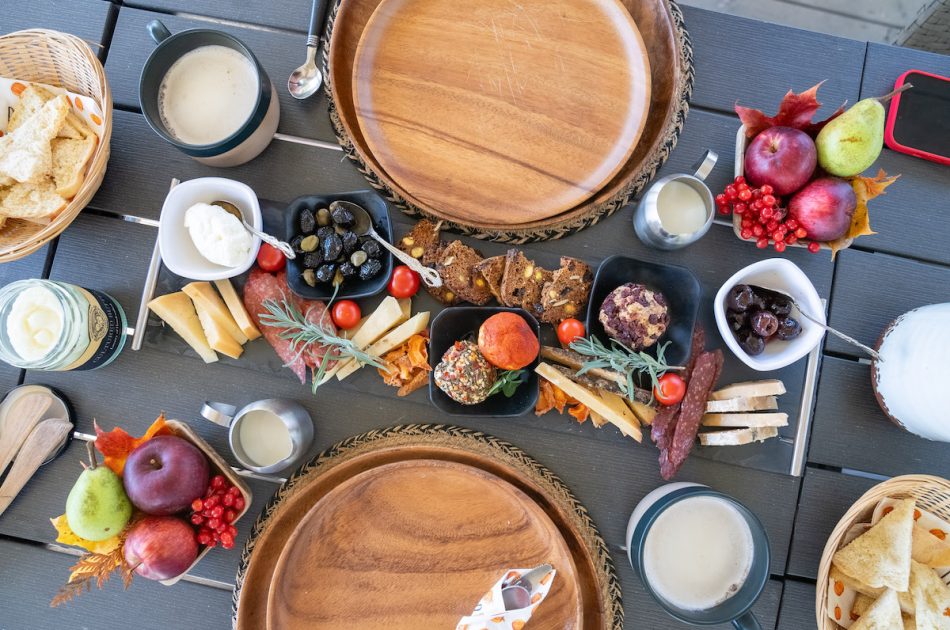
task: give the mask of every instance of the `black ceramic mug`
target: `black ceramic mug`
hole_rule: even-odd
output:
[[[628,524],[626,537],[629,559],[647,591],[670,615],[684,623],[701,626],[730,623],[738,630],[761,630],[761,626],[750,610],[762,592],[769,578],[770,551],[768,537],[760,521],[749,509],[731,497],[706,486],[690,483],[671,483],[656,489],[643,498],[635,509]],[[736,510],[748,526],[752,540],[752,560],[747,576],[734,594],[712,607],[696,610],[681,608],[663,598],[652,586],[644,568],[644,554],[648,533],[663,512],[680,501],[704,496],[727,502]],[[697,536],[702,536],[702,532],[696,532]]]
[[[173,35],[159,20],[152,20],[147,26],[149,34],[158,45],[148,58],[141,73],[139,85],[139,100],[142,111],[150,127],[168,142],[186,154],[199,161],[214,166],[235,166],[251,160],[263,151],[273,138],[278,126],[280,111],[277,93],[266,72],[252,52],[238,39],[224,32],[207,29],[189,29]],[[165,76],[174,63],[187,53],[202,47],[212,45],[224,46],[238,52],[250,61],[256,72],[256,102],[250,115],[233,134],[209,144],[188,144],[175,137],[162,120],[159,102],[160,87]]]

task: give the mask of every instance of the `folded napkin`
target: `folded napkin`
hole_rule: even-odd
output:
[[[551,589],[556,572],[553,568],[538,579],[533,580],[527,595],[528,605],[522,608],[506,611],[501,589],[516,583],[532,569],[508,569],[480,600],[471,615],[462,618],[457,625],[456,630],[521,630]]]

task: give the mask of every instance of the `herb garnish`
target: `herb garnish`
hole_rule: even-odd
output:
[[[361,350],[352,340],[341,337],[324,329],[322,325],[308,321],[298,308],[282,299],[280,305],[274,300],[265,300],[263,306],[269,312],[260,314],[261,325],[280,328],[279,337],[290,341],[292,350],[296,353],[292,361],[296,361],[313,343],[327,349],[318,367],[312,374],[312,392],[315,393],[325,375],[330,362],[348,358],[379,368],[385,367],[380,359]]]
[[[505,397],[509,398],[514,395],[519,385],[525,381],[527,376],[523,368],[518,370],[505,370],[500,372],[496,380],[492,385],[488,392],[489,397],[499,392],[503,393]]]
[[[644,352],[635,352],[616,340],[610,339],[611,347],[607,347],[594,336],[586,338],[578,338],[569,345],[571,349],[591,359],[583,363],[577,374],[581,375],[593,369],[610,368],[625,377],[625,382],[617,382],[627,399],[634,400],[635,390],[634,375],[642,373],[649,375],[653,387],[657,387],[659,377],[667,371],[682,370],[682,366],[671,366],[666,363],[664,355],[668,342],[656,346],[656,358]]]

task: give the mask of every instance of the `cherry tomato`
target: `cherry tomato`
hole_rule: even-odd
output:
[[[683,399],[686,391],[686,383],[677,373],[668,372],[658,378],[658,385],[653,388],[654,395],[661,405],[668,406],[678,403]]]
[[[359,322],[361,318],[361,310],[358,304],[352,300],[341,300],[334,305],[331,313],[332,319],[337,328],[344,330],[348,330],[356,326]]]
[[[388,285],[388,292],[394,297],[398,299],[413,297],[417,292],[420,286],[420,279],[418,274],[405,265],[401,265],[394,268],[391,278]]]
[[[571,342],[580,337],[584,337],[586,333],[584,324],[580,321],[574,318],[569,318],[562,321],[557,328],[557,336],[559,341],[564,348],[568,347]]]
[[[266,243],[262,243],[257,256],[257,263],[262,270],[273,273],[283,270],[285,266],[285,256],[280,250]]]

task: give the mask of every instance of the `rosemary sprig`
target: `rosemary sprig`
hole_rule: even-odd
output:
[[[489,397],[497,393],[501,392],[508,398],[512,397],[520,384],[524,382],[527,377],[526,370],[521,369],[517,370],[507,370],[501,371],[489,390],[488,395]]]
[[[329,332],[320,325],[307,320],[306,316],[294,305],[286,301],[266,300],[263,305],[267,312],[259,314],[262,325],[281,329],[278,336],[291,342],[291,348],[295,355],[291,362],[295,361],[313,344],[323,346],[326,351],[319,366],[312,374],[312,391],[315,393],[326,373],[327,368],[331,362],[347,358],[352,358],[361,363],[380,368],[384,366],[382,361],[360,349],[353,341]]]
[[[607,347],[594,336],[586,338],[578,338],[570,344],[570,348],[591,359],[583,363],[577,374],[581,375],[593,369],[612,369],[625,377],[626,383],[618,383],[627,398],[634,400],[635,389],[634,374],[648,374],[653,387],[657,386],[659,377],[667,371],[682,370],[682,366],[671,366],[666,363],[664,356],[666,348],[670,342],[657,345],[656,358],[642,351],[635,352],[616,340],[610,339],[611,346]]]

